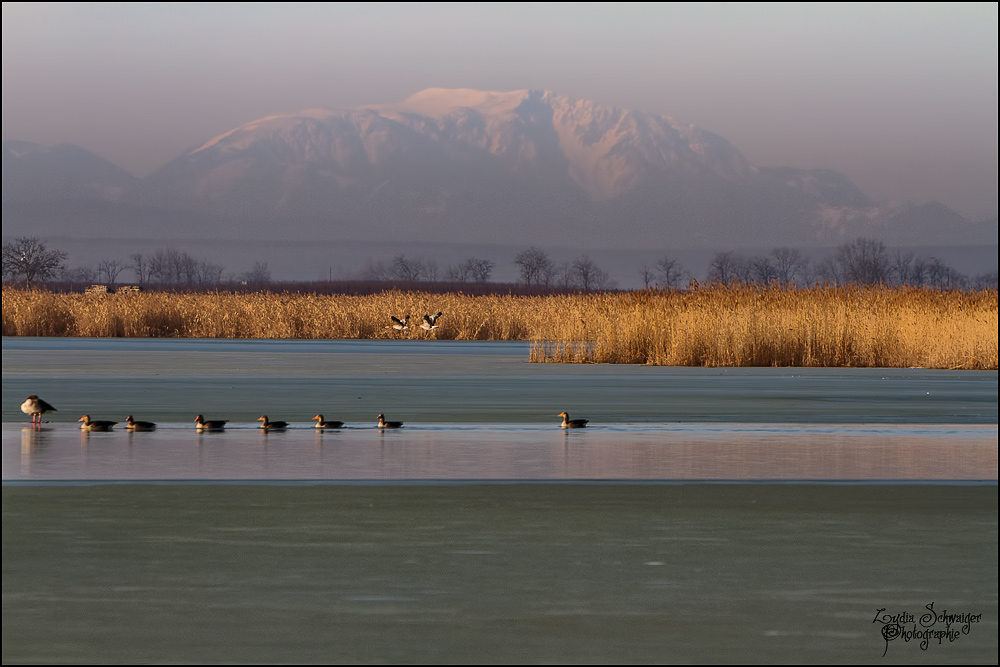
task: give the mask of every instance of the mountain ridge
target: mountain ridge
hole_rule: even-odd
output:
[[[913,230],[962,243],[996,243],[996,225],[972,223],[940,205],[906,216],[907,209],[872,202],[847,176],[831,170],[755,166],[721,136],[663,115],[604,106],[538,89],[503,92],[437,88],[421,91],[398,103],[340,110],[316,109],[265,116],[203,141],[146,177],[125,183],[107,170],[107,186],[64,188],[79,198],[96,198],[128,205],[133,216],[137,208],[167,209],[206,219],[206,232],[280,238],[341,237],[494,243],[517,237],[544,244],[568,237],[617,246],[680,245],[806,244],[865,236],[905,239]],[[24,191],[7,185],[25,182],[4,141],[5,234],[8,202],[25,201]],[[94,162],[80,169],[92,176],[101,172]],[[46,199],[40,185],[27,198]]]

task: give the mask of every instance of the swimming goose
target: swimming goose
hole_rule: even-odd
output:
[[[132,431],[151,431],[156,429],[156,423],[145,421],[135,421],[132,415],[128,415],[125,421],[127,430]]]
[[[437,328],[436,321],[442,314],[439,310],[435,315],[431,316],[426,314],[423,316],[423,320],[420,326],[425,330],[431,330]]]
[[[312,419],[317,421],[315,428],[320,429],[337,429],[342,427],[344,423],[340,421],[328,421],[324,420],[324,416],[322,414],[318,414]]]
[[[399,421],[385,421],[383,414],[378,414],[378,428],[382,429],[387,428],[399,428],[403,426],[403,422]]]
[[[44,412],[57,410],[52,405],[35,395],[30,395],[21,405],[21,411],[32,416],[32,423],[41,423],[41,417]]]
[[[408,329],[408,322],[410,318],[409,314],[401,320],[394,316],[389,316],[393,323],[390,327],[395,330],[402,331]]]
[[[284,421],[270,421],[265,414],[257,419],[262,422],[261,426],[258,428],[265,430],[284,430],[288,426],[288,422]]]
[[[578,419],[570,420],[567,412],[563,412],[558,415],[563,418],[561,425],[562,428],[585,428],[589,420],[585,419]]]
[[[228,420],[216,420],[208,421],[204,420],[203,416],[199,414],[194,421],[196,424],[196,430],[201,431],[219,431],[223,430]]]
[[[89,415],[84,415],[77,421],[82,422],[81,429],[91,431],[110,431],[117,422],[104,420],[91,420]]]

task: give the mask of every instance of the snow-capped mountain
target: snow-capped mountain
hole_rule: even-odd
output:
[[[181,212],[191,220],[203,219],[205,236],[239,235],[262,239],[330,239],[553,244],[599,247],[790,245],[840,241],[857,235],[876,236],[888,231],[887,221],[903,212],[873,203],[845,176],[834,171],[754,167],[723,137],[661,115],[617,109],[544,91],[525,90],[509,92],[427,89],[397,104],[345,110],[317,109],[262,118],[210,139],[172,161],[128,191],[127,203],[136,206]],[[8,201],[8,157],[4,148],[4,202]],[[943,224],[955,223],[945,214]]]
[[[493,92],[429,89],[397,105],[345,111],[314,110],[273,116],[254,121],[209,141],[170,164],[157,178],[184,173],[186,178],[195,181],[194,196],[224,191],[257,169],[279,174],[286,190],[303,183],[305,172],[320,173],[341,188],[364,187],[370,179],[379,188],[390,178],[415,178],[414,170],[427,180],[429,167],[441,170],[441,186],[450,187],[448,171],[472,167],[514,175],[540,177],[574,187],[590,201],[607,201],[631,191],[653,177],[672,173],[735,180],[753,176],[755,169],[724,139],[690,125],[681,125],[666,117],[609,108],[540,91]]]
[[[210,140],[173,161],[147,179],[144,190],[149,200],[219,215],[282,220],[290,228],[357,238],[366,234],[427,240],[466,238],[479,242],[502,242],[520,236],[554,244],[570,237],[598,245],[659,243],[739,243],[764,237],[803,242],[815,241],[817,204],[871,204],[847,178],[835,173],[756,169],[723,137],[660,115],[612,108],[543,91],[496,92],[429,89],[396,104],[348,110],[314,110],[259,119]]]

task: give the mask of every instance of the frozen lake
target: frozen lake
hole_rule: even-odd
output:
[[[997,650],[997,373],[874,369],[693,369],[527,363],[527,344],[382,341],[259,341],[7,339],[3,339],[3,662],[349,662],[353,663],[586,662],[848,662],[995,663]],[[885,640],[876,612],[922,614],[927,606],[981,617],[956,639],[921,648],[916,641]],[[161,424],[153,433],[82,433],[77,418],[124,420],[126,414]],[[28,394],[40,395],[59,409],[34,428],[18,407]],[[193,418],[230,419],[226,432],[196,434]],[[293,423],[286,432],[262,433],[254,420],[262,414]],[[344,429],[316,432],[309,419],[317,413],[346,422]],[[584,430],[560,430],[557,412],[592,420]],[[378,413],[406,422],[401,430],[376,430]]]

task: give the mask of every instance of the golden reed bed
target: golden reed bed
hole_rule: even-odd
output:
[[[395,291],[360,296],[268,293],[260,294],[207,293],[59,294],[4,286],[2,331],[5,336],[273,338],[429,338],[463,340],[532,340],[532,362],[591,362],[694,366],[824,366],[998,369],[998,296],[996,290],[968,292],[907,288],[816,287],[790,288],[715,285],[683,291],[654,291],[536,296],[443,294]],[[417,327],[422,314],[444,311],[437,329],[427,332]],[[388,328],[391,314],[400,317],[411,314],[411,329],[401,333]]]

